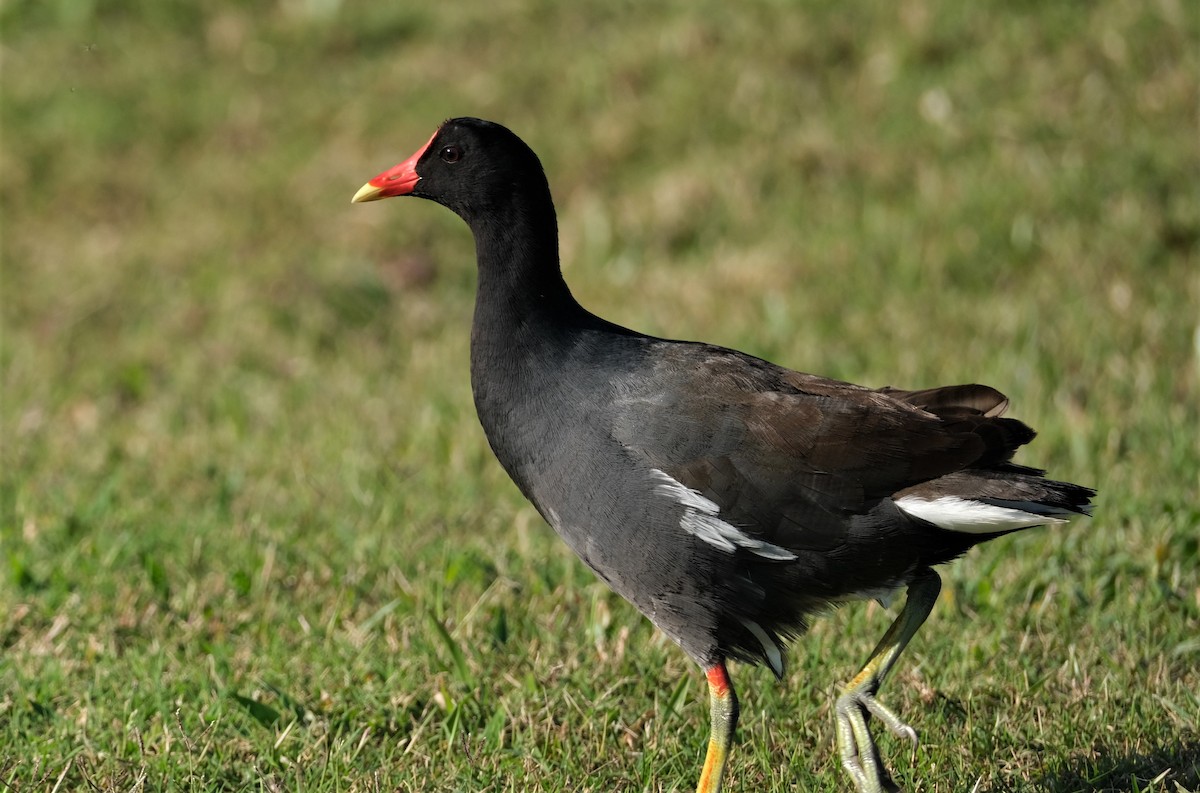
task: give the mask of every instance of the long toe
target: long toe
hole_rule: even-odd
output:
[[[852,696],[875,718],[882,722],[889,731],[897,737],[909,741],[915,749],[919,742],[918,736],[915,729],[902,720],[896,713],[885,706],[873,695],[862,691]]]
[[[844,767],[854,780],[858,793],[898,793],[902,790],[890,777],[883,765],[876,745],[868,727],[870,717],[878,718],[895,736],[910,740],[915,747],[917,740],[916,732],[866,690],[851,690],[838,697],[835,707],[838,729],[838,741]]]

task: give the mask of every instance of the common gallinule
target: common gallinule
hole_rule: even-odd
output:
[[[471,378],[478,416],[494,453],[525,496],[586,564],[679,645],[707,674],[712,732],[697,791],[718,792],[739,713],[726,659],[767,664],[778,678],[784,674],[785,641],[803,634],[808,616],[848,600],[879,598],[906,587],[906,603],[867,661],[836,698],[837,736],[843,764],[862,793],[897,789],[882,764],[867,723],[872,716],[895,734],[915,740],[915,732],[874,697],[883,679],[931,611],[941,586],[933,567],[1000,535],[1089,513],[1093,489],[1044,478],[1043,471],[1009,462],[1016,449],[1036,434],[1023,423],[1001,416],[1008,403],[1002,393],[983,385],[959,385],[922,390],[872,389],[790,370],[729,348],[645,336],[592,315],[575,300],[561,276],[555,211],[546,177],[535,153],[506,127],[474,118],[447,120],[417,153],[366,183],[352,199],[355,203],[408,194],[430,199],[462,216],[475,236],[478,284],[471,341]]]

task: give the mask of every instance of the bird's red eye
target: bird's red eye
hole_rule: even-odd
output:
[[[447,163],[456,163],[461,159],[462,153],[460,148],[456,146],[450,145],[442,148],[439,154],[440,159]]]

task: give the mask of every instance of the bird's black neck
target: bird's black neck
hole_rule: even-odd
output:
[[[469,222],[476,239],[478,282],[471,340],[471,384],[479,419],[498,459],[528,497],[536,501],[523,465],[538,453],[528,445],[533,438],[544,438],[543,431],[530,426],[538,417],[553,415],[551,392],[555,373],[561,372],[577,337],[577,330],[590,318],[570,293],[560,271],[556,222],[547,192],[546,204],[531,207],[510,202],[507,212],[488,212]]]
[[[520,343],[536,326],[542,338],[576,324],[588,316],[571,294],[561,274],[556,219],[548,190],[543,194],[511,196],[504,204],[469,221],[475,239],[478,268],[478,279],[472,348],[484,346],[504,349]]]

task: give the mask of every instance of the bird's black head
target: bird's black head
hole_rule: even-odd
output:
[[[469,223],[482,212],[492,210],[531,194],[548,196],[548,186],[540,162],[532,150],[512,132],[499,124],[474,118],[455,118],[444,122],[425,145],[405,161],[371,179],[353,198],[353,202],[370,201],[392,196],[410,195],[431,199],[453,210]]]

